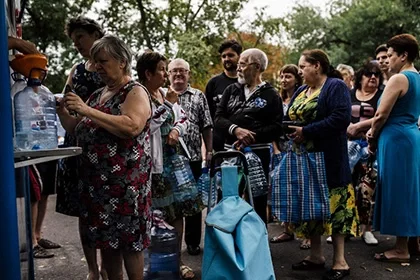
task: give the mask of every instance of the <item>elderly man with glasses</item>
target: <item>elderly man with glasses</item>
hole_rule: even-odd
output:
[[[190,69],[188,62],[183,59],[178,58],[171,61],[168,66],[170,86],[178,95],[178,102],[185,111],[188,117],[190,123],[188,127],[187,132],[183,137],[189,153],[191,157],[190,164],[192,171],[196,180],[200,177],[202,162],[205,159],[208,163],[211,159],[212,153],[212,130],[213,126],[209,108],[205,95],[200,90],[193,88],[189,85]],[[187,250],[190,255],[197,255],[201,252],[199,245],[201,238],[202,219],[201,212],[195,215],[185,217],[185,242],[187,245]],[[203,138],[207,155],[203,156],[201,150]]]
[[[282,123],[283,111],[282,102],[279,94],[269,83],[262,80],[262,73],[267,69],[268,61],[266,54],[262,51],[258,49],[249,49],[241,53],[237,68],[238,76],[238,83],[233,84],[226,88],[216,110],[215,119],[215,128],[223,131],[225,136],[225,147],[229,149],[233,145],[240,147],[250,146],[253,151],[261,160],[265,174],[268,180],[269,165],[271,157],[270,150],[271,143],[279,138],[282,132]],[[267,201],[268,185],[264,190],[257,193],[253,190],[253,197],[255,210],[264,222],[267,223],[266,211]]]

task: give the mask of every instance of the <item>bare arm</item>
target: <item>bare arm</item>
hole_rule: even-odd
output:
[[[82,117],[76,117],[70,114],[68,110],[65,107],[64,102],[64,98],[60,100],[60,105],[57,109],[57,114],[64,129],[69,133],[73,133],[76,126],[80,121]],[[70,71],[66,81],[66,84],[73,86],[72,82],[72,78],[74,74],[77,64],[75,64]],[[65,93],[66,94],[65,90],[65,86],[62,92],[64,97]]]
[[[24,54],[35,54],[39,53],[39,52],[36,47],[32,42],[27,41],[17,38],[9,36],[8,39],[8,49],[14,49]]]
[[[68,110],[72,110],[78,113],[79,115],[84,116],[90,119],[98,125],[113,134],[124,139],[132,138],[140,134],[151,114],[150,102],[147,93],[140,87],[135,86],[128,94],[125,101],[121,106],[121,115],[111,115],[90,107],[81,100],[80,97],[75,94],[71,93],[66,94],[65,98],[66,105]]]
[[[398,98],[399,98],[407,92],[409,84],[408,79],[402,74],[393,75],[388,82],[382,95],[381,101],[374,117],[373,116],[372,125],[369,137],[373,138],[377,138],[383,126],[386,122]]]

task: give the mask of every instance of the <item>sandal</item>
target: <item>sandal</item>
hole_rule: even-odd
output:
[[[45,249],[54,249],[61,248],[61,245],[58,244],[51,241],[47,239],[41,238],[41,239],[37,241],[38,245],[44,248]]]
[[[375,254],[374,259],[374,260],[383,262],[392,263],[408,263],[410,262],[410,258],[400,258],[394,257],[388,258],[385,254],[385,252],[377,254]]]
[[[331,269],[325,273],[323,277],[323,280],[340,280],[344,278],[349,275],[350,275],[350,269]]]
[[[189,267],[185,265],[181,265],[180,268],[181,278],[184,279],[194,279],[195,275],[192,269]]]
[[[273,237],[270,239],[270,243],[281,243],[290,241],[294,240],[294,236],[293,233],[284,232],[277,236]],[[286,235],[286,238],[283,238],[281,237],[285,235]]]
[[[38,245],[36,245],[33,249],[33,257],[36,258],[50,258],[54,257],[54,254],[49,252],[45,249],[42,247]]]
[[[305,250],[311,249],[311,244],[309,239],[304,239],[301,243],[299,247],[300,249]]]

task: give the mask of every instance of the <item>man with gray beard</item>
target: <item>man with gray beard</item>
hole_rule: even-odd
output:
[[[269,83],[262,80],[262,74],[267,68],[268,60],[266,54],[262,51],[258,49],[248,49],[242,53],[239,60],[237,69],[238,75],[238,82],[227,87],[223,94],[220,102],[217,107],[215,117],[215,128],[223,131],[225,138],[225,148],[229,148],[233,145],[240,147],[250,147],[255,154],[259,157],[262,163],[265,174],[268,180],[269,165],[271,157],[270,150],[271,143],[279,138],[282,133],[282,126],[283,110],[281,98],[276,90]],[[254,208],[257,213],[266,224],[267,222],[266,213],[268,186],[261,192],[257,195],[253,192]]]

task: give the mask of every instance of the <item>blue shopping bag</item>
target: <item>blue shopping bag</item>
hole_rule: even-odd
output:
[[[292,151],[290,143],[289,150],[275,156],[278,158],[275,160],[276,164],[271,174],[272,192],[272,208],[273,214],[277,216],[280,221],[296,223],[304,221],[317,220],[326,220],[330,218],[330,210],[329,195],[326,174],[324,156],[322,152],[317,152],[309,153],[302,146],[299,152]]]
[[[268,233],[265,224],[251,206],[238,195],[238,183],[236,179],[238,176],[237,166],[222,166],[222,173],[223,198],[208,215],[205,222],[206,224],[205,237],[202,266],[202,280],[275,280],[274,271],[268,241]]]

